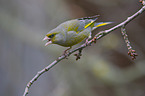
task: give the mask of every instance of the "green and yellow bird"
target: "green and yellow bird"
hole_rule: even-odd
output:
[[[52,30],[48,32],[43,40],[47,40],[47,43],[44,45],[46,46],[50,44],[57,44],[61,46],[68,47],[70,47],[71,49],[72,46],[77,44],[84,40],[86,37],[88,41],[88,38],[91,38],[91,32],[95,29],[99,27],[104,26],[113,22],[99,22],[97,23],[96,21],[98,17],[98,15],[90,17],[89,17],[87,17],[76,19],[70,20],[63,23],[58,26]]]

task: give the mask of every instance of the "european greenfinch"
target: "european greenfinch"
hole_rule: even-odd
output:
[[[82,41],[86,38],[88,38],[87,40],[91,38],[91,32],[95,29],[102,26],[112,23],[113,22],[99,22],[97,23],[96,21],[98,17],[98,15],[90,17],[86,17],[77,19],[70,20],[63,23],[59,25],[55,28],[47,33],[44,39],[42,40],[47,40],[47,43],[44,45],[46,46],[50,44],[57,44],[65,47],[69,47],[71,48],[72,46],[77,44]]]

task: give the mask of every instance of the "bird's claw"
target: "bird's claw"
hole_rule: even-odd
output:
[[[68,58],[67,59],[69,51],[71,48],[72,47],[70,47],[64,51],[62,55],[64,55],[67,60]]]
[[[87,38],[85,44],[85,46],[88,46],[89,44],[89,39],[91,38]]]

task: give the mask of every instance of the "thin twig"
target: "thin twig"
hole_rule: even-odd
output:
[[[81,49],[83,49],[89,45],[91,45],[91,44],[96,42],[96,40],[100,39],[114,30],[115,30],[121,27],[121,26],[125,26],[127,24],[139,15],[145,10],[145,6],[144,5],[141,9],[131,16],[126,19],[126,20],[119,24],[115,26],[114,27],[104,31],[102,31],[95,35],[95,36],[92,40],[88,41],[88,42],[87,46],[86,44],[84,44],[77,48],[71,51],[66,55],[69,56],[73,53]],[[58,63],[62,60],[65,59],[65,56],[63,55],[61,56],[56,60],[54,61],[46,67],[37,73],[32,79],[33,80],[30,80],[25,89],[23,96],[26,96],[28,94],[29,90],[29,89],[32,85],[41,75],[49,70]]]
[[[75,57],[76,55],[76,60],[79,60],[82,55],[82,49],[80,49],[78,53],[74,54]]]
[[[128,36],[125,29],[125,26],[122,26],[121,28],[121,32],[124,38],[125,42],[127,46],[128,52],[128,56],[129,54],[132,58],[132,60],[136,59],[136,56],[138,56],[135,50],[133,50],[133,49],[128,38]]]

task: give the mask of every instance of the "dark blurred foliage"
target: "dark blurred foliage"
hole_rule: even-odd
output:
[[[93,32],[93,35],[97,33],[98,31],[107,29],[121,22],[141,8],[141,5],[138,0],[0,0],[0,86],[0,96],[22,96],[27,83],[32,79],[35,74],[49,64],[59,56],[61,55],[66,48],[56,45],[51,45],[47,47],[44,47],[44,42],[42,40],[45,34],[59,24],[65,21],[70,19],[91,16],[99,14],[100,16],[98,21],[112,21],[116,23],[108,26],[102,27]],[[139,55],[136,60],[133,61],[127,54],[127,48],[119,29],[116,30],[101,39],[97,41],[97,43],[83,50],[83,55],[80,60],[76,61],[74,56],[70,56],[68,60],[64,60],[49,71],[42,75],[32,86],[29,91],[28,96],[144,96],[145,94],[145,43],[145,12],[132,21],[126,26],[126,30],[128,34],[131,44],[138,54]],[[74,48],[79,46],[79,44],[73,47]]]

